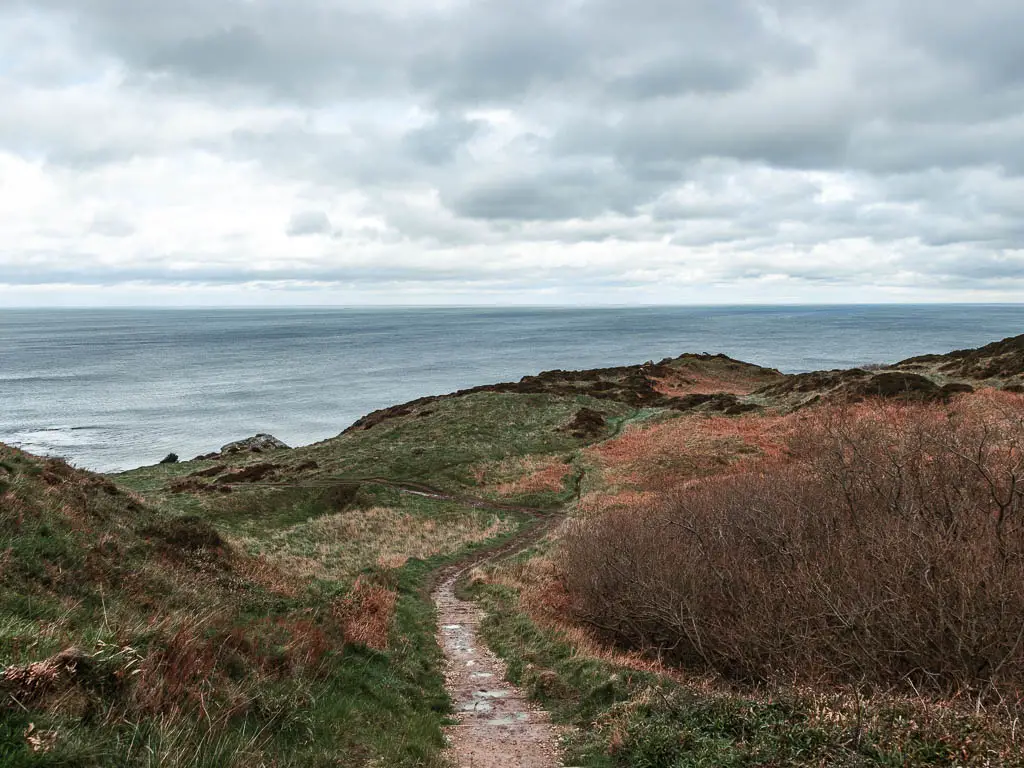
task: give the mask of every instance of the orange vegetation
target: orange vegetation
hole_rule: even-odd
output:
[[[786,416],[727,418],[683,417],[645,430],[636,429],[592,453],[612,478],[634,484],[636,490],[603,500],[604,512],[587,514],[566,525],[557,554],[561,575],[538,580],[533,591],[523,590],[536,611],[575,618],[599,638],[684,668],[716,671],[738,679],[851,680],[943,693],[971,691],[979,700],[1017,694],[1024,679],[1020,583],[1024,568],[1024,399],[1021,395],[989,390],[943,403],[912,404],[873,400],[805,409]],[[657,470],[674,451],[670,473]],[[759,457],[756,461],[736,460],[743,453]]]
[[[388,648],[390,629],[398,597],[395,591],[369,581],[360,576],[356,580],[349,594],[334,605],[334,612],[343,623],[346,642],[364,645],[379,650]]]
[[[558,458],[541,456],[526,456],[513,458],[478,466],[474,471],[474,476],[481,489],[499,496],[512,496],[549,491],[556,492],[562,489],[570,467]]]
[[[687,372],[688,373],[662,378],[651,378],[655,390],[664,395],[676,397],[698,393],[726,393],[740,395],[749,394],[757,388],[763,386],[763,382],[751,382],[748,377],[737,376],[734,378],[726,376],[716,376]]]
[[[770,459],[782,457],[786,449],[786,438],[794,427],[791,416],[746,416],[731,417],[688,414],[664,422],[632,426],[615,439],[589,449],[585,452],[602,470],[606,482],[614,486],[626,486],[637,489],[661,491],[684,485],[698,478],[721,475],[737,462],[753,458]]]

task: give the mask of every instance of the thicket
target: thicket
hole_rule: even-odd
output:
[[[663,661],[717,672],[736,680],[847,683],[931,694],[960,694],[1019,706],[1024,686],[1024,397],[994,394],[965,397],[946,405],[857,404],[808,410],[797,416],[788,459],[658,496],[644,507],[617,509],[581,519],[563,540],[561,563],[573,614],[603,639],[657,656]]]

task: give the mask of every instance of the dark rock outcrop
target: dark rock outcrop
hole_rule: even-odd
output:
[[[584,407],[579,410],[572,421],[562,428],[575,437],[581,439],[589,439],[601,436],[606,431],[607,423],[603,414],[592,409]]]

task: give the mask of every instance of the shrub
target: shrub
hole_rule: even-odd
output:
[[[1024,398],[994,394],[960,399],[951,406],[870,403],[805,412],[791,444],[792,459],[658,496],[639,507],[613,510],[579,521],[564,539],[562,550],[563,575],[575,616],[604,638],[679,664],[710,668],[733,678],[755,681],[777,678],[864,682],[939,692],[967,690],[983,698],[1024,689],[1024,416]]]
[[[172,452],[166,455],[159,463],[162,464],[171,464],[178,463],[179,459],[178,455]]]

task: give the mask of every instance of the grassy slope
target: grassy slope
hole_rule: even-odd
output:
[[[632,408],[582,397],[483,393],[436,404],[431,414],[405,417],[300,450],[230,457],[233,468],[267,461],[277,464],[273,485],[238,483],[229,494],[200,488],[173,493],[171,482],[217,463],[207,460],[143,468],[109,480],[0,446],[2,586],[0,593],[0,661],[8,671],[0,729],[0,761],[5,765],[225,765],[246,763],[284,765],[439,765],[442,727],[449,706],[439,671],[433,612],[422,586],[432,568],[473,548],[508,535],[521,521],[517,514],[406,494],[373,482],[353,484],[337,478],[376,476],[425,481],[453,490],[474,490],[482,467],[505,462],[514,468],[519,455],[571,458],[585,441],[560,429],[585,404],[607,415],[609,432]],[[376,649],[346,639],[356,581],[394,599],[388,646]],[[520,498],[551,506],[566,498],[569,476],[565,484]],[[57,654],[75,648],[72,670]]]

